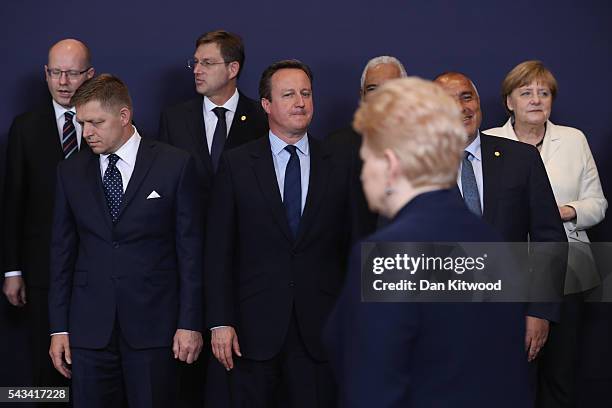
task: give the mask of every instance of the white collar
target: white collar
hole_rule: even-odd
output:
[[[236,112],[239,96],[238,91],[236,87],[234,94],[221,106],[230,111],[235,113]],[[203,99],[204,101],[204,112],[211,112],[215,108],[220,106],[215,104],[205,95]]]

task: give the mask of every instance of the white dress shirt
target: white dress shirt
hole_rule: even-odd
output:
[[[283,200],[284,189],[285,171],[291,155],[285,148],[288,144],[275,135],[272,131],[269,131],[269,138],[272,152],[273,162],[281,198]],[[303,212],[306,200],[308,190],[310,167],[310,161],[308,135],[306,133],[299,141],[294,144],[300,162],[301,178],[301,211]]]
[[[203,97],[203,113],[208,151],[210,152],[213,140],[214,133],[218,120],[217,116],[212,110],[220,105],[215,104],[206,96]],[[239,96],[238,90],[236,89],[233,95],[221,106],[227,109],[225,113],[226,119],[226,126],[228,135],[236,112]]]
[[[127,187],[134,169],[136,158],[141,140],[141,137],[135,127],[133,127],[135,133],[114,153],[120,158],[115,165],[121,174],[123,187],[123,192],[125,193]],[[102,154],[99,156],[101,177],[103,177],[109,163],[109,154]]]

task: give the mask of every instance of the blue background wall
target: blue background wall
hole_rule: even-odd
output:
[[[4,151],[8,129],[15,115],[49,99],[43,74],[48,47],[60,38],[77,37],[90,45],[97,73],[110,72],[123,78],[130,88],[135,104],[135,119],[146,135],[156,133],[160,109],[194,95],[192,75],[185,67],[185,62],[192,54],[196,37],[206,31],[222,28],[242,34],[246,45],[247,59],[240,86],[248,95],[255,97],[260,73],[271,62],[285,58],[298,58],[311,65],[315,74],[315,115],[312,132],[321,138],[330,131],[348,125],[358,100],[359,80],[363,66],[370,57],[383,54],[395,55],[404,63],[409,74],[430,78],[445,70],[461,70],[473,78],[480,91],[484,116],[483,128],[502,124],[506,118],[498,95],[501,81],[513,66],[526,59],[542,59],[555,74],[561,87],[553,109],[553,122],[580,128],[586,133],[597,163],[607,197],[612,193],[612,108],[609,102],[612,89],[612,54],[609,43],[612,38],[612,7],[608,0],[478,1],[378,1],[374,2],[332,1],[199,1],[195,0],[157,1],[32,1],[11,2],[4,0],[0,6],[0,153]],[[612,231],[606,222],[594,231],[595,238],[612,240]],[[0,176],[4,169],[4,157],[0,154]]]
[[[484,117],[483,128],[503,124],[505,116],[498,94],[501,80],[512,67],[523,60],[536,58],[544,61],[555,74],[560,84],[560,92],[553,110],[552,121],[580,128],[587,134],[607,193],[612,192],[612,171],[610,141],[612,134],[612,110],[608,102],[612,87],[612,54],[609,44],[612,34],[612,7],[607,0],[485,1],[464,2],[436,0],[425,1],[365,2],[311,0],[300,2],[279,1],[257,2],[238,0],[221,2],[186,0],[172,2],[111,0],[87,4],[81,1],[47,2],[24,0],[20,2],[2,2],[0,9],[0,39],[2,59],[0,65],[0,145],[4,145],[13,116],[49,99],[42,71],[49,46],[63,37],[77,37],[91,47],[97,72],[111,72],[123,78],[130,88],[136,106],[135,119],[146,135],[156,133],[160,109],[194,95],[192,75],[185,67],[185,60],[192,55],[196,36],[206,31],[222,28],[241,33],[246,44],[247,58],[240,86],[248,95],[255,97],[260,73],[270,62],[285,58],[298,58],[311,65],[315,74],[315,115],[312,132],[320,137],[349,123],[358,99],[359,78],[364,64],[370,57],[383,54],[396,55],[405,65],[410,74],[430,78],[444,70],[460,70],[472,77],[481,92]]]

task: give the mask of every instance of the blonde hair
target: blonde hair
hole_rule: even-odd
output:
[[[531,83],[535,80],[547,85],[550,89],[553,100],[555,99],[558,89],[557,81],[551,71],[547,69],[541,61],[535,60],[529,60],[521,63],[514,67],[506,76],[502,83],[501,90],[502,103],[509,114],[512,114],[507,105],[507,98],[513,91],[513,90]]]
[[[363,135],[364,143],[377,155],[382,155],[386,149],[392,150],[398,158],[404,175],[414,187],[429,186],[449,187],[456,183],[456,177],[467,136],[461,118],[461,112],[456,102],[438,85],[432,82],[415,77],[391,79],[376,90],[367,101],[362,101],[354,117],[353,125],[356,130]]]

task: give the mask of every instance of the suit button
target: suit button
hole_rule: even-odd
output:
[[[115,241],[113,241],[112,245],[115,249],[119,248],[120,245],[119,242]]]
[[[289,282],[289,287],[294,287],[295,285],[296,284],[292,281]]]

